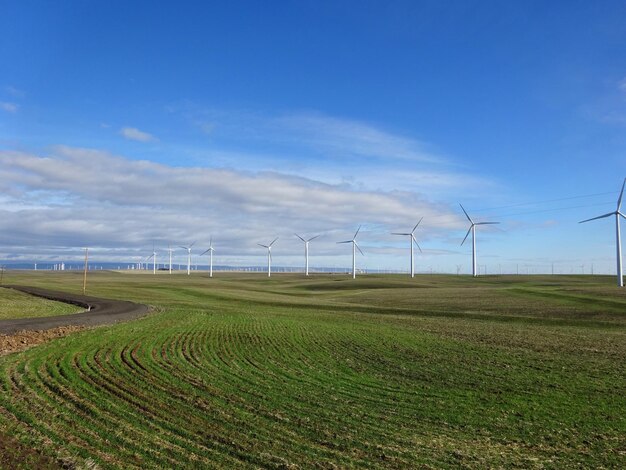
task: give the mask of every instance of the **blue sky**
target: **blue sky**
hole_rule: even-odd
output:
[[[479,264],[511,271],[519,265],[543,271],[555,261],[566,273],[593,262],[597,272],[614,270],[614,228],[609,219],[581,226],[577,221],[613,210],[626,170],[626,6],[623,2],[373,2],[170,2],[45,2],[4,2],[0,23],[0,187],[0,260],[78,259],[81,247],[88,243],[102,260],[123,260],[151,252],[153,243],[162,249],[194,240],[204,247],[212,233],[221,244],[221,261],[231,264],[261,264],[264,258],[256,245],[281,236],[275,250],[276,264],[301,265],[301,247],[292,232],[321,233],[315,265],[349,265],[349,253],[334,242],[345,239],[362,223],[363,267],[404,268],[408,249],[388,232],[408,229],[424,216],[420,239],[424,254],[417,259],[418,270],[469,271],[469,246],[458,247],[467,229],[458,201],[477,217],[502,222],[479,233]]]

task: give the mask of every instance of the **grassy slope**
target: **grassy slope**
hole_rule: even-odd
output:
[[[82,333],[22,353],[0,358],[0,432],[16,435],[24,442],[43,447],[48,454],[80,461],[90,458],[102,467],[158,468],[181,465],[212,466],[283,466],[287,464],[383,467],[431,466],[510,467],[624,466],[626,443],[626,291],[613,288],[611,279],[574,277],[487,277],[476,280],[464,277],[421,276],[413,280],[402,277],[320,277],[220,275],[211,280],[199,276],[98,273],[91,277],[89,294],[147,302],[158,307],[158,313],[138,321]],[[82,286],[74,274],[30,274],[10,281],[76,291]]]
[[[0,288],[0,319],[7,319],[54,316],[81,312],[85,309],[76,306],[35,297],[15,290],[4,288]]]

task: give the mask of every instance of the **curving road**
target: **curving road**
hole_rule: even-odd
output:
[[[26,286],[4,286],[43,298],[73,304],[83,307],[87,310],[81,313],[49,317],[0,320],[0,334],[10,334],[24,330],[30,331],[51,329],[56,327],[73,325],[78,326],[92,326],[115,323],[119,321],[131,320],[147,314],[150,310],[148,306],[127,301],[99,298]]]

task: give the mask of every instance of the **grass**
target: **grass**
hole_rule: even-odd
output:
[[[0,431],[60,462],[109,468],[242,467],[411,467],[624,468],[626,462],[626,290],[614,288],[612,278],[572,276],[491,277],[419,276],[413,280],[400,276],[366,276],[353,280],[343,276],[277,275],[268,280],[260,275],[218,274],[212,279],[202,276],[102,273],[91,274],[88,294],[145,302],[158,310],[145,319],[83,332],[19,353],[0,358]],[[74,273],[13,273],[11,282],[79,292],[83,284]]]
[[[6,288],[0,288],[0,320],[5,319],[40,317],[55,316],[80,312],[85,310],[76,306],[35,297],[21,292]]]

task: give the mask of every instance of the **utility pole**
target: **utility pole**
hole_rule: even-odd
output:
[[[83,295],[85,295],[86,291],[87,276],[88,264],[88,248],[84,248],[85,252],[84,268],[83,285]]]

